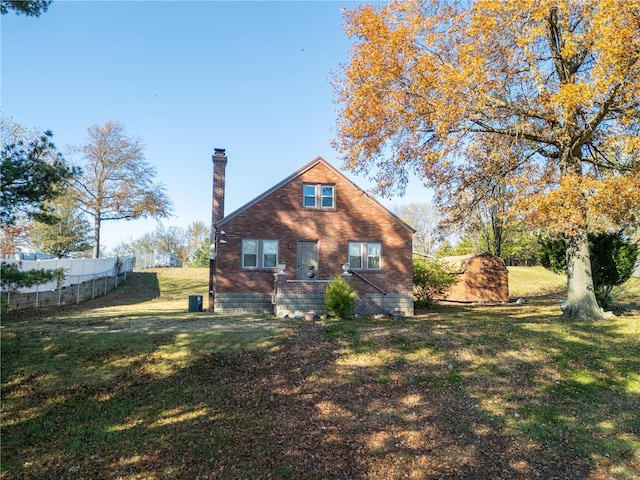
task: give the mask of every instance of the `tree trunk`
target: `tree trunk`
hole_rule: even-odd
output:
[[[501,248],[503,241],[503,226],[501,220],[495,219],[493,227],[493,254],[501,258]]]
[[[567,304],[561,319],[566,320],[579,321],[586,320],[601,320],[605,318],[602,310],[597,303],[592,279],[588,240],[586,229],[582,228],[566,239],[566,254],[568,283]]]
[[[100,238],[101,220],[100,215],[96,215],[94,223],[94,241],[93,254],[93,258],[99,258],[100,254]]]

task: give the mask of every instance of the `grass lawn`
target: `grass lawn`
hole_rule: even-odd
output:
[[[14,313],[2,319],[2,425],[0,478],[5,479],[443,479],[640,479],[640,279],[633,279],[614,291],[617,318],[597,323],[563,323],[558,320],[565,279],[538,268],[510,268],[511,298],[526,298],[525,304],[488,307],[441,304],[404,321],[365,319],[311,323],[260,316],[226,316],[187,312],[189,294],[207,295],[207,269],[162,269],[138,272],[112,294],[72,307]]]

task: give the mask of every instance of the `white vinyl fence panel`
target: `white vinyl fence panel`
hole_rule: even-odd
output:
[[[17,263],[22,271],[41,270],[58,269],[63,267],[65,278],[60,286],[56,280],[43,284],[18,289],[18,293],[27,293],[39,291],[55,290],[61,287],[66,287],[82,283],[99,278],[107,277],[111,277],[124,272],[131,272],[133,268],[133,256],[126,256],[117,258],[83,259],[60,259],[38,260],[26,260],[18,261],[6,260],[8,263]],[[117,261],[120,265],[117,273],[115,269]]]
[[[98,296],[105,295],[112,289],[117,287],[121,282],[126,281],[127,274],[133,270],[134,256],[100,259],[52,259],[35,261],[27,260],[2,260],[8,262],[17,264],[22,271],[53,269],[64,269],[64,279],[60,284],[55,280],[47,283],[26,288],[21,288],[16,291],[2,291],[2,299],[10,309],[19,309],[32,307],[61,305],[75,303]]]

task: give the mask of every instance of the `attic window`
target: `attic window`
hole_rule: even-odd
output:
[[[303,184],[303,207],[308,208],[335,208],[335,186],[326,184]]]

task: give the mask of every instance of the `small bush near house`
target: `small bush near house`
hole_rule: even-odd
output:
[[[437,261],[420,258],[414,258],[413,263],[414,275],[413,279],[414,287],[414,299],[415,307],[420,308],[426,308],[432,306],[437,302],[437,298],[443,296],[447,290],[456,282],[456,274],[450,271],[441,263]]]
[[[355,299],[356,295],[353,287],[342,275],[335,275],[327,287],[325,294],[325,304],[328,314],[342,319],[347,318],[353,314],[355,306]]]

